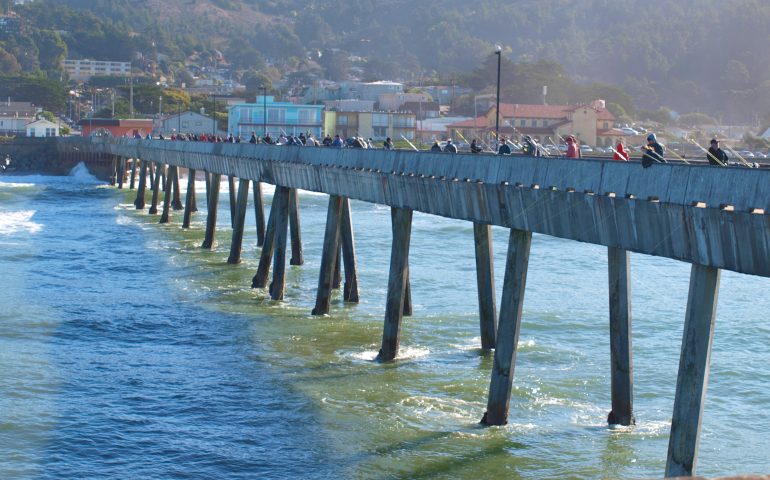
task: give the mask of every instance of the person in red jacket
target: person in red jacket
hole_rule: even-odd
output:
[[[619,141],[615,149],[613,157],[614,160],[623,161],[629,161],[630,155],[625,149],[623,143]]]

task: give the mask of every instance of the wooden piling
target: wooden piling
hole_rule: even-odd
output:
[[[206,191],[206,205],[208,206],[210,200],[211,180],[211,173],[207,171],[204,171],[204,176]]]
[[[118,189],[123,189],[126,165],[126,159],[123,157],[118,157]]]
[[[611,386],[612,408],[607,420],[609,424],[631,425],[635,423],[633,412],[633,393],[632,328],[630,270],[629,251],[608,246],[609,311],[610,317]]]
[[[392,229],[392,244],[385,316],[382,343],[377,359],[381,362],[394,360],[398,352],[401,326],[403,316],[404,302],[408,272],[408,259],[411,233],[412,213],[411,209],[391,207]]]
[[[219,174],[211,174],[209,198],[208,205],[207,220],[205,238],[201,248],[212,249],[214,245],[219,195],[219,190],[221,175]]]
[[[135,178],[137,166],[137,159],[132,157],[131,162],[131,167],[130,180],[129,189],[132,190],[135,188]]]
[[[158,199],[160,187],[160,183],[162,179],[161,170],[165,167],[161,165],[157,167],[154,180],[151,204],[148,214],[157,214],[158,212],[157,205],[158,207]]]
[[[253,182],[253,199],[255,215],[257,240],[257,246],[263,247],[265,241],[265,224],[264,205],[262,189],[260,182]]]
[[[152,187],[155,183],[155,176],[156,162],[149,162],[148,168],[149,170],[149,176],[150,184]]]
[[[110,185],[114,187],[117,183],[118,171],[118,156],[114,155],[112,157],[112,161],[110,173]],[[87,154],[90,159],[92,154]]]
[[[183,205],[181,201],[181,194],[179,176],[179,168],[175,166],[174,170],[174,174],[172,175],[173,185],[172,184],[173,193],[171,205],[172,209],[177,211],[183,209]]]
[[[139,184],[137,190],[137,195],[134,203],[136,208],[136,209],[143,210],[145,207],[145,201],[148,163],[148,161],[142,161],[140,171]]]
[[[275,226],[277,210],[271,207],[264,243],[262,247],[258,268],[256,273],[252,280],[252,288],[264,288],[267,284],[267,280],[274,249],[275,233]]]
[[[272,208],[277,209],[275,223],[275,245],[273,271],[272,281],[270,285],[270,292],[272,300],[282,300],[284,295],[285,285],[286,249],[287,243],[289,199],[289,187],[276,186],[276,192],[274,196]]]
[[[195,169],[188,169],[188,182],[192,181],[193,186],[190,192],[191,195],[190,210],[193,213],[198,211],[197,202],[197,191],[195,185],[196,177],[197,173]]]
[[[234,226],[232,236],[230,254],[228,260],[228,264],[236,264],[240,262],[241,258],[242,244],[247,207],[249,190],[249,180],[241,178],[239,182],[237,200],[237,207]]]
[[[338,250],[334,266],[334,270],[332,280],[332,289],[336,290],[341,288],[342,264],[341,260],[342,258],[341,251],[341,247],[338,243]]]
[[[720,278],[720,269],[694,264],[692,267],[679,367],[666,466],[665,477],[693,476],[696,470],[699,439],[709,373]]]
[[[183,223],[182,228],[190,228],[191,216],[194,207],[193,207],[195,199],[195,169],[188,169],[188,181],[186,194],[185,201],[185,208],[183,216]]]
[[[495,288],[491,226],[474,223],[473,226],[476,264],[477,289],[479,305],[479,313],[481,340],[481,347],[488,350],[495,348],[496,334],[496,307]]]
[[[228,176],[228,189],[230,212],[230,218],[231,228],[235,228],[235,219],[237,204],[236,197],[235,180],[235,176]]]
[[[408,258],[407,260],[407,264],[405,269],[406,281],[404,298],[403,316],[413,316],[413,307],[411,293],[410,278],[409,271]]]
[[[344,198],[342,204],[342,215],[340,233],[341,237],[340,240],[341,244],[345,275],[345,281],[343,291],[343,300],[346,302],[359,303],[359,292],[357,278],[357,272],[355,246],[349,198]]]
[[[512,383],[515,367],[515,361],[520,329],[523,303],[525,290],[532,233],[527,231],[511,229],[509,243],[495,350],[489,393],[487,410],[480,422],[487,425],[503,425],[507,423]]]
[[[329,201],[321,262],[315,307],[312,311],[312,315],[323,315],[329,313],[333,281],[340,249],[341,224],[343,216],[343,198],[335,195],[331,195]]]
[[[289,198],[289,220],[291,243],[291,252],[290,265],[303,265],[304,261],[301,237],[298,193],[297,189],[290,189]]]
[[[164,224],[169,222],[169,217],[172,200],[173,190],[173,178],[176,176],[178,168],[176,165],[170,165],[167,170],[166,177],[165,193],[164,198],[164,203],[159,223]]]

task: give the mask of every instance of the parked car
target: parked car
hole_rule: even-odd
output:
[[[754,154],[755,158],[767,158],[767,156],[763,153],[759,151],[755,151]]]
[[[619,129],[621,131],[627,135],[637,135],[641,132],[639,132],[630,127],[623,127]]]
[[[593,148],[588,145],[581,145],[580,148],[581,152],[586,153],[592,152],[594,151]]]
[[[754,153],[748,150],[742,150],[739,152],[739,155],[746,158],[747,157],[753,158],[755,157]]]

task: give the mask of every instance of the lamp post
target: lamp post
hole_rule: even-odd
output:
[[[267,136],[267,118],[266,99],[267,87],[263,85],[261,88],[263,92],[263,138]]]
[[[212,99],[213,103],[212,110],[212,137],[216,137],[216,121],[215,116],[216,118],[216,95],[212,93]]]
[[[495,54],[497,55],[497,76],[496,99],[496,116],[495,123],[496,145],[499,149],[499,124],[500,114],[499,110],[500,104],[500,94],[501,72],[501,52],[502,48],[498,45],[496,48]]]

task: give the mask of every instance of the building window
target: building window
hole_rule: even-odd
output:
[[[189,122],[187,121],[182,121],[181,124],[181,128],[188,128],[189,124]]]
[[[372,115],[372,124],[374,127],[381,126],[385,126],[385,128],[388,124],[388,114],[376,113]]]
[[[609,122],[604,122],[603,124],[603,128],[606,129],[610,128],[609,127]]]
[[[538,126],[538,122],[537,120],[533,120],[532,123],[532,127],[536,127]]]
[[[521,119],[520,122],[520,126],[525,127],[526,127],[526,119]]]
[[[268,108],[268,121],[271,123],[279,123],[283,124],[285,121],[285,110],[277,108]]]
[[[337,117],[337,125],[342,126],[346,126],[348,123],[348,118],[346,115],[342,115]]]
[[[298,123],[306,125],[307,124],[311,124],[315,123],[316,118],[314,109],[298,109]]]
[[[542,123],[543,127],[548,127],[549,123],[549,121],[547,120],[543,120]]]
[[[380,139],[387,137],[387,127],[385,126],[377,126],[373,127],[373,133],[375,138]]]

